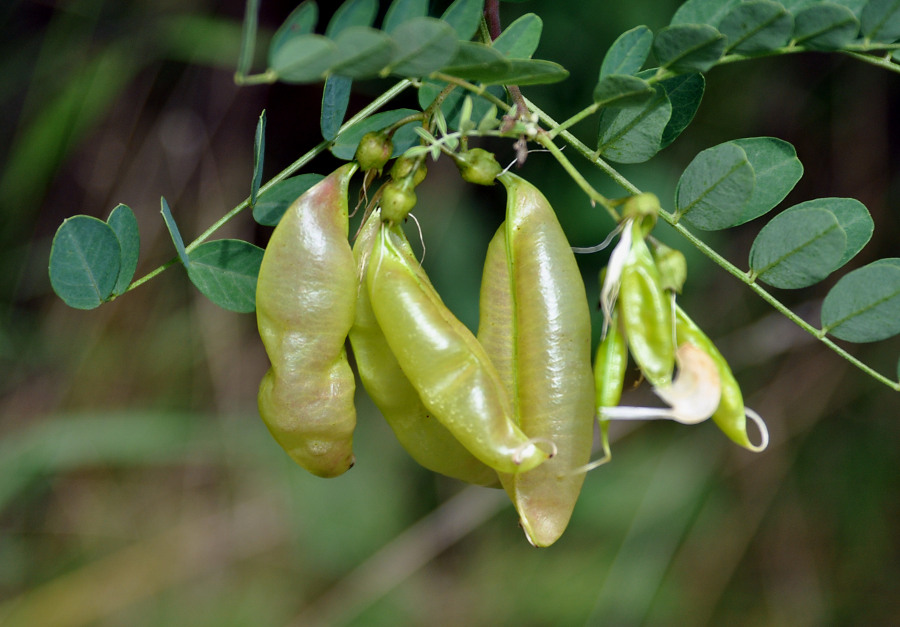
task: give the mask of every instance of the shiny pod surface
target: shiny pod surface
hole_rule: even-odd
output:
[[[617,406],[620,402],[627,370],[628,358],[627,345],[618,321],[618,315],[614,312],[605,336],[598,346],[594,366],[595,385],[596,389],[595,404],[596,411],[600,416],[602,408]]]
[[[515,476],[501,475],[501,481],[518,510],[529,541],[536,546],[549,546],[565,531],[585,477],[579,470],[589,462],[593,437],[594,383],[591,365],[590,312],[581,275],[568,242],[548,201],[532,184],[508,172],[499,177],[508,193],[506,220],[489,245],[482,281],[478,338],[496,366],[513,403],[517,422],[527,436],[554,445],[557,455],[536,470]]]
[[[471,333],[443,304],[431,285],[421,277],[416,262],[402,252],[409,246],[400,227],[384,225],[376,236],[367,274],[367,284],[373,310],[386,339],[400,366],[428,410],[478,459],[495,470],[507,473],[522,473],[539,466],[549,455],[532,442],[514,423],[511,405],[497,371],[482,347]]]
[[[319,476],[330,477],[342,474],[353,464],[352,437],[356,419],[354,404],[355,378],[347,360],[345,342],[354,318],[357,283],[356,266],[348,240],[347,192],[349,180],[355,169],[354,163],[340,168],[307,191],[291,205],[272,234],[260,268],[256,294],[258,330],[272,365],[260,384],[258,403],[260,415],[276,440],[300,466]]]
[[[661,280],[654,261],[638,224],[632,226],[633,232],[633,243],[623,268],[618,298],[618,308],[628,346],[632,356],[647,380],[656,387],[668,385],[671,381],[675,363],[675,352],[671,301],[666,290],[662,287]]]
[[[430,470],[477,485],[495,485],[498,480],[495,471],[478,460],[440,423],[422,403],[417,392],[404,373],[392,352],[374,314],[365,281],[370,256],[382,222],[380,212],[375,212],[366,221],[353,246],[360,282],[356,303],[356,317],[349,336],[358,370],[363,385],[402,445],[419,464]],[[404,240],[398,238],[395,243],[423,283],[430,284]]]

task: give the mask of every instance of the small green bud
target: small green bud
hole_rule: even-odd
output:
[[[474,148],[458,155],[456,159],[456,164],[460,171],[462,177],[466,182],[482,185],[493,185],[495,179],[503,170],[492,153],[480,148]]]
[[[671,248],[659,242],[653,251],[653,255],[660,277],[660,284],[664,289],[673,291],[680,294],[687,277],[687,265],[685,256],[681,251]]]
[[[412,187],[410,179],[401,179],[399,180],[393,180],[387,183],[382,190],[381,203],[381,210],[382,220],[386,222],[399,223],[403,221],[415,205],[417,201],[416,195]]]
[[[393,150],[393,145],[391,139],[386,136],[383,132],[369,132],[364,135],[360,141],[355,156],[356,160],[363,171],[374,170],[381,171],[391,157]]]
[[[427,169],[423,160],[418,159],[405,156],[400,156],[394,163],[390,172],[391,176],[394,180],[398,180],[406,178],[412,175],[412,182],[413,186],[418,186],[424,179],[427,173]]]
[[[655,225],[660,208],[660,203],[657,197],[651,193],[645,192],[628,197],[625,201],[622,213],[623,219],[634,219],[640,223],[642,232],[646,237]]]

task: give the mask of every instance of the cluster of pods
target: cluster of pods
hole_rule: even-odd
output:
[[[338,476],[353,465],[352,438],[355,425],[354,378],[345,349],[348,337],[361,382],[405,449],[423,467],[476,485],[504,487],[515,506],[529,542],[546,547],[560,538],[569,521],[591,459],[595,417],[600,419],[604,440],[609,419],[642,417],[638,408],[618,407],[630,350],[634,360],[679,421],[694,422],[712,417],[729,436],[751,449],[744,426],[745,413],[739,389],[722,355],[669,297],[657,266],[666,265],[650,252],[645,241],[646,220],[639,216],[624,220],[621,241],[613,253],[604,286],[605,334],[592,369],[590,310],[575,257],[549,203],[533,185],[510,172],[496,176],[507,191],[506,218],[488,247],[481,288],[479,329],[475,336],[447,309],[410,248],[400,223],[411,205],[408,196],[385,194],[366,218],[351,248],[348,236],[348,186],[357,164],[341,167],[294,201],[273,233],[260,268],[257,291],[258,328],[272,365],[260,384],[258,410],[273,436],[300,466],[321,477]],[[410,188],[422,178],[412,171],[394,179]]]

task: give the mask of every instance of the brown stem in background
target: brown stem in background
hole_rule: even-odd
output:
[[[505,116],[500,130],[509,130],[514,126],[516,119],[528,119],[528,109],[521,91],[517,85],[507,85],[507,89],[516,106],[516,117]],[[486,0],[484,8],[484,16],[488,27],[488,31],[492,40],[496,39],[502,32],[499,12],[500,0]],[[524,163],[527,155],[527,142],[524,135],[516,142],[517,165],[521,167]]]
[[[500,0],[486,0],[484,7],[484,14],[488,27],[490,35],[492,40],[496,39],[502,31],[499,14],[499,6]]]

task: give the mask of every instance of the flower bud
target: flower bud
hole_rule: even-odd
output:
[[[364,135],[360,141],[355,155],[355,159],[363,170],[376,170],[381,171],[391,157],[393,150],[393,145],[391,139],[387,135],[382,132],[369,132]]]
[[[410,179],[392,180],[385,185],[382,191],[381,203],[382,215],[382,220],[386,222],[395,223],[399,223],[403,221],[415,205],[417,201],[416,195],[412,187]]]
[[[458,155],[456,159],[456,164],[460,171],[462,177],[466,182],[482,185],[493,185],[495,179],[503,170],[492,153],[480,148],[474,148]]]
[[[423,160],[406,156],[400,156],[394,163],[390,172],[391,176],[394,180],[400,180],[412,176],[412,182],[413,186],[418,186],[424,179],[427,173],[427,169]]]
[[[684,254],[680,251],[660,243],[655,246],[653,251],[653,255],[660,277],[660,283],[663,289],[670,290],[676,293],[681,293],[682,289],[687,277],[687,266]]]

